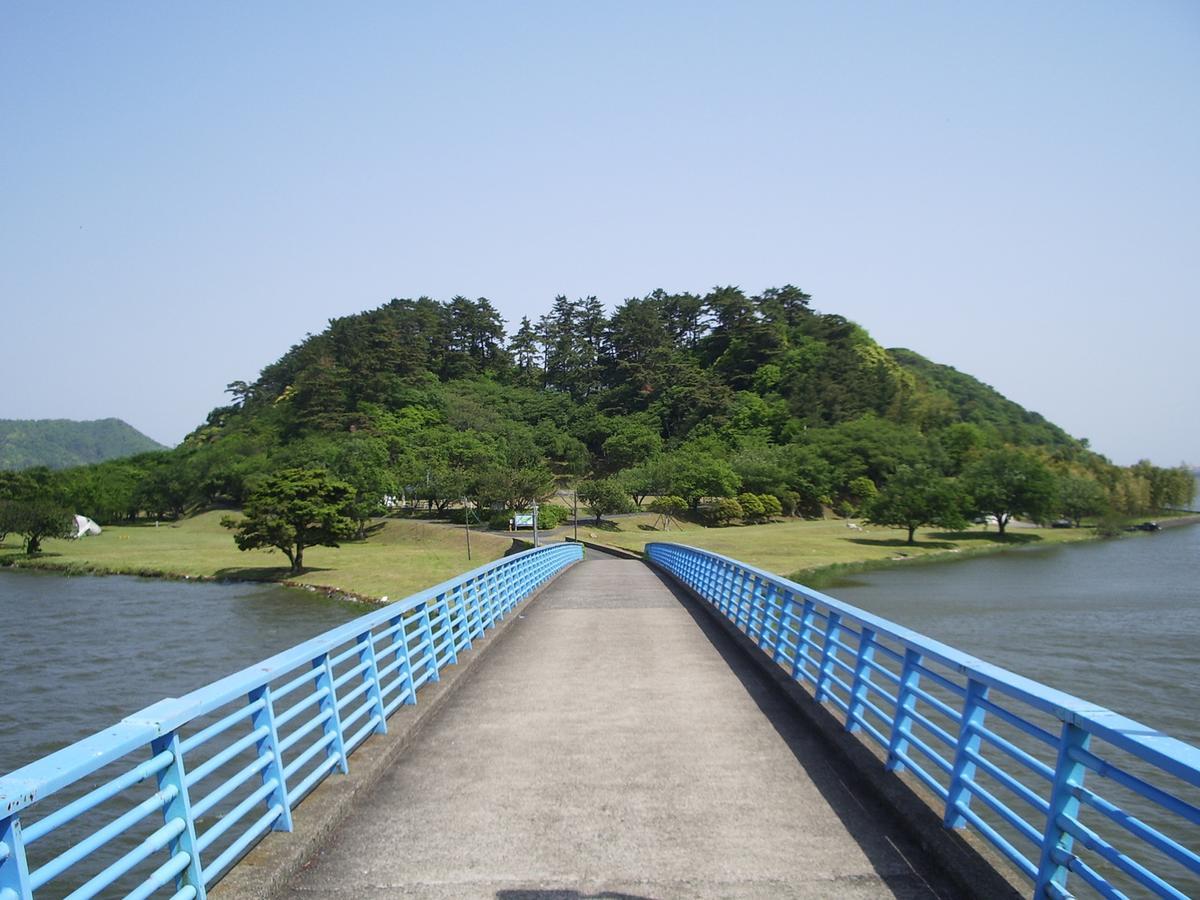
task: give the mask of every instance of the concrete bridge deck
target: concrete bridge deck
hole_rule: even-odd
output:
[[[564,898],[775,897],[949,897],[954,894],[905,832],[846,774],[790,707],[788,700],[705,614],[640,561],[596,560],[576,565],[531,604],[467,680],[321,852],[290,882],[288,895],[304,897]]]

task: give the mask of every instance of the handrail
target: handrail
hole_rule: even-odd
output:
[[[0,900],[30,900],[38,888],[78,865],[78,897],[93,896],[107,890],[137,866],[141,882],[132,893],[141,897],[173,884],[176,898],[200,898],[267,830],[291,831],[291,811],[332,771],[348,772],[350,753],[373,733],[386,733],[388,719],[400,706],[415,704],[417,692],[541,584],[584,556],[582,546],[563,542],[500,559],[364,615],[178,698],[165,698],[101,731],[0,777]],[[46,848],[34,866],[29,846],[48,838]],[[126,812],[114,816],[104,805],[124,801]],[[128,797],[141,782],[152,779],[153,788]],[[148,752],[151,762],[127,756]],[[22,814],[39,816],[22,827]]]
[[[883,618],[738,560],[683,545],[654,542],[646,545],[647,559],[688,587],[748,636],[766,657],[812,691],[816,700],[833,707],[846,728],[878,747],[887,770],[909,773],[940,802],[946,828],[973,828],[1033,883],[1035,898],[1067,896],[1068,873],[1075,873],[1071,888],[1091,889],[1101,896],[1150,895],[1184,897],[1200,888],[1200,749],[1105,708],[1004,669]]]

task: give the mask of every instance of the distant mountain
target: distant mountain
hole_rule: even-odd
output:
[[[166,448],[118,418],[109,418],[93,421],[76,421],[63,419],[43,420],[0,420],[0,470],[14,470],[43,465],[55,469],[101,462]]]

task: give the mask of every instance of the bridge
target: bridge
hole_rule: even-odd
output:
[[[650,544],[647,564],[557,544],[512,556],[374,612],[181,698],[168,699],[0,779],[0,900],[48,896],[566,898],[734,897],[1189,896],[1200,889],[1200,751],[1117,714],[1013,674],[814,591],[725,557],[673,544]]]

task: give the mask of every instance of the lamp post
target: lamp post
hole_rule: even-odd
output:
[[[472,560],[470,539],[469,516],[470,512],[465,495],[462,500],[464,512],[464,522],[466,537],[466,548],[468,561]]]
[[[538,513],[538,504],[535,499],[532,505],[533,515],[533,545],[535,549],[539,546]]]
[[[578,493],[576,488],[573,492],[573,516],[574,538],[575,542],[578,542]]]

